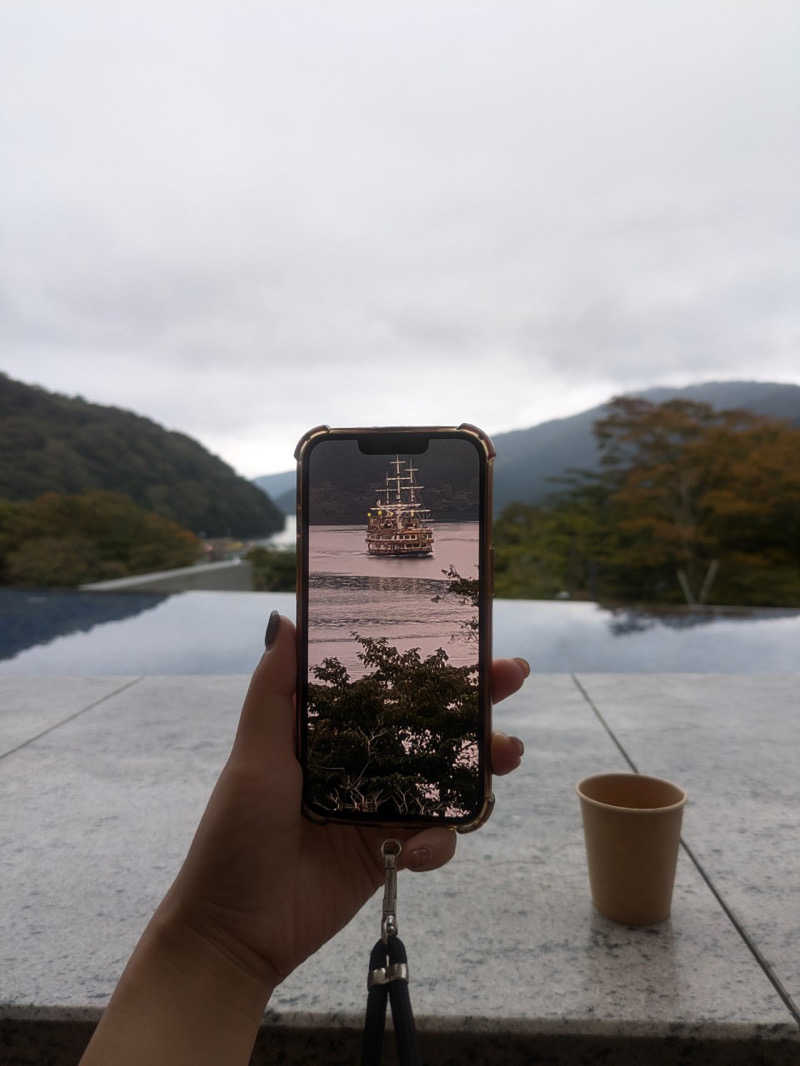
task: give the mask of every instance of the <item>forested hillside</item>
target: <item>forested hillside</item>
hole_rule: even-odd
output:
[[[601,453],[593,432],[595,422],[609,414],[610,404],[604,404],[568,417],[546,421],[529,428],[493,435],[497,453],[494,481],[494,502],[497,515],[513,500],[528,504],[540,504],[559,487],[552,481],[574,468],[597,469],[601,466]],[[766,416],[785,420],[800,427],[800,386],[768,382],[744,381],[711,381],[680,388],[655,387],[634,395],[656,404],[675,399],[707,404],[715,410],[739,409]],[[258,477],[255,481],[286,514],[295,513],[294,471]]]
[[[201,543],[197,537],[174,522],[137,505],[125,494],[100,491],[78,494],[45,493],[31,501],[12,501],[0,499],[0,584],[68,587],[90,582],[121,578],[147,572],[191,566],[201,554]]]
[[[0,373],[0,498],[16,501],[33,499],[47,492],[74,494],[97,490],[125,493],[137,504],[202,536],[260,537],[283,528],[284,517],[265,493],[185,434],[167,430],[148,419],[122,409],[89,403],[79,397],[68,397],[18,382]]]

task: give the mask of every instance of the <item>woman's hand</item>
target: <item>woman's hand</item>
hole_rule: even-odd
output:
[[[383,880],[380,847],[387,830],[313,824],[301,815],[302,774],[294,752],[295,630],[289,619],[281,618],[276,637],[255,671],[245,701],[232,751],[219,778],[179,875],[143,934],[82,1059],[81,1066],[140,1066],[209,1066],[247,1064],[265,1006],[275,985],[348,922]],[[400,865],[428,871],[446,863],[455,851],[456,833],[445,828],[427,828],[419,832],[391,832],[405,842]],[[518,689],[530,670],[524,660],[498,660],[492,665],[493,699],[498,701]],[[522,742],[495,733],[492,744],[493,772],[505,774],[519,765]]]
[[[295,755],[295,630],[289,619],[281,618],[276,636],[255,671],[244,704],[235,743],[207,807],[186,860],[166,902],[167,913],[211,941],[257,980],[272,988],[347,923],[384,880],[380,846],[388,834],[386,829],[314,824],[301,815],[302,772]],[[422,871],[446,864],[456,849],[456,834],[450,829],[433,827],[418,831],[390,832],[404,843],[399,866]],[[499,660],[493,664],[493,697],[496,702],[519,688],[530,670],[524,660]],[[521,741],[495,733],[492,744],[493,773],[504,774],[518,766],[523,749]]]

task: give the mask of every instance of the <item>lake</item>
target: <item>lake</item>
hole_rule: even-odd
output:
[[[0,588],[0,674],[52,675],[233,674],[250,673],[261,653],[267,617],[274,607],[294,617],[293,593],[189,592],[167,595],[18,589]],[[800,671],[800,609],[613,610],[593,603],[501,600],[495,602],[494,646],[496,655],[524,655],[538,672],[661,673],[791,673]]]

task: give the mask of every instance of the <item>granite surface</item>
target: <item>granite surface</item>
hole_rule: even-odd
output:
[[[683,1062],[708,1061],[712,1044],[722,1062],[760,1061],[738,1057],[755,1046],[763,1062],[800,1061],[799,1027],[756,956],[688,856],[680,858],[671,920],[645,930],[616,925],[597,915],[590,903],[575,783],[588,773],[625,768],[626,761],[577,684],[566,674],[530,678],[523,691],[495,708],[495,727],[522,736],[528,748],[521,770],[495,782],[497,810],[481,832],[460,838],[457,856],[445,870],[399,878],[399,922],[410,960],[413,1003],[435,1062],[459,1061],[458,1040],[472,1033],[472,1061],[526,1061],[533,1052],[560,1061],[656,1062],[653,1041],[680,1043]],[[13,678],[14,707],[27,709],[30,739],[42,731],[42,722],[66,721],[0,760],[0,934],[4,964],[0,970],[0,1047],[21,1049],[34,1028],[78,1040],[105,1003],[146,920],[177,870],[232,739],[247,678],[206,676],[66,681]],[[706,862],[724,900],[729,894],[756,941],[775,945],[774,965],[784,966],[778,941],[792,938],[798,915],[798,880],[788,883],[796,853],[786,860],[787,881],[778,886],[747,824],[750,820],[777,850],[790,847],[794,820],[789,679],[626,676],[578,679],[647,771],[673,776],[690,789],[684,835]],[[305,1039],[309,1055],[295,1061],[353,1061],[319,1049],[319,1041],[355,1041],[364,1003],[367,956],[379,930],[380,900],[375,896],[344,931],[279,986],[266,1023],[276,1041]],[[755,762],[776,780],[751,776],[735,796],[736,759],[763,748]],[[748,916],[752,882],[761,886],[763,914]],[[735,862],[737,850],[762,858],[753,875]],[[746,708],[775,707],[764,729]]]
[[[146,678],[0,761],[0,878],[6,903],[0,912],[0,933],[6,964],[0,972],[0,1003],[63,1005],[104,1004],[150,912],[175,875],[231,742],[246,682],[245,678]]]
[[[691,800],[685,815],[684,836],[692,852],[768,965],[800,1018],[800,774],[796,766],[800,743],[799,676],[628,676],[623,683],[607,674],[578,677],[595,707],[639,771],[669,778],[687,788]]]
[[[28,677],[0,676],[0,758],[22,744],[91,707],[138,680],[133,677],[98,677],[94,678],[66,677],[37,678],[34,682]]]

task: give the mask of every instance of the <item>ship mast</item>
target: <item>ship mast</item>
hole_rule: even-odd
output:
[[[375,555],[432,555],[433,532],[430,526],[430,511],[422,505],[418,494],[424,486],[417,484],[414,477],[419,468],[414,467],[411,458],[404,458],[397,455],[389,460],[390,470],[386,473],[384,486],[377,489],[377,514],[368,511],[367,545],[369,553]]]
[[[408,502],[410,506],[415,507],[419,506],[416,493],[424,486],[414,484],[414,474],[419,469],[414,467],[409,459],[406,472],[406,479],[408,483],[407,489],[409,494],[409,498]]]
[[[403,462],[397,454],[391,462],[395,469],[393,475],[386,474],[387,490],[387,499],[388,497],[388,488],[389,482],[394,482],[395,503],[399,506],[403,504],[401,482],[406,479],[400,473],[400,469]]]
[[[384,487],[377,489],[378,498],[376,505],[398,516],[409,512],[423,520],[428,520],[430,511],[421,504],[418,494],[425,486],[415,482],[414,475],[418,470],[409,459],[403,459],[398,454],[389,462],[394,469],[386,474]]]

